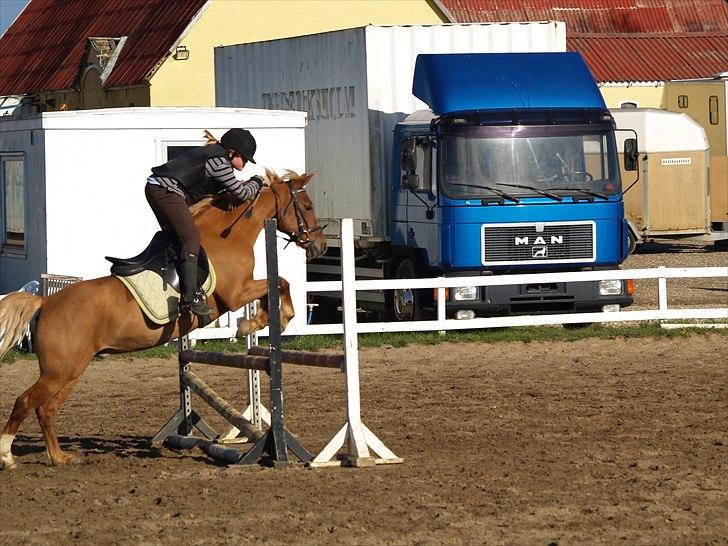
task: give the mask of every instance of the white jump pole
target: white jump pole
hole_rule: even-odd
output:
[[[376,464],[400,463],[404,460],[398,457],[382,443],[380,439],[363,424],[361,419],[358,345],[356,289],[353,229],[353,219],[342,219],[341,226],[342,294],[346,389],[347,397],[347,421],[320,453],[308,464],[312,466],[372,466]],[[346,455],[333,461],[345,441],[348,445]],[[380,458],[371,457],[369,448]]]

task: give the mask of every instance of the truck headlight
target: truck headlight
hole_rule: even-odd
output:
[[[621,295],[623,290],[622,285],[622,280],[617,279],[615,280],[603,280],[599,281],[599,294],[603,296],[614,295]]]
[[[455,288],[454,295],[454,299],[457,301],[472,301],[477,299],[478,294],[477,287],[473,286],[464,286]]]

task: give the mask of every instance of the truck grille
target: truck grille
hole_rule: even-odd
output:
[[[523,263],[535,264],[542,263],[567,263],[596,261],[595,240],[595,223],[591,221],[581,222],[543,223],[492,224],[482,226],[482,265],[507,265]]]

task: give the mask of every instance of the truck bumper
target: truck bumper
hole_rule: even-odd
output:
[[[599,291],[599,281],[584,281],[582,282],[510,285],[504,286],[484,286],[478,288],[476,299],[468,301],[458,301],[453,298],[454,289],[451,289],[447,305],[447,316],[455,316],[458,310],[473,310],[477,315],[486,316],[536,314],[551,314],[577,312],[601,312],[606,305],[618,305],[623,308],[633,304],[633,297],[626,294],[626,281],[622,281],[622,294],[601,295]]]

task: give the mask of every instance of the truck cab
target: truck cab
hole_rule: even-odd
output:
[[[494,53],[486,54],[424,54],[417,57],[412,93],[431,108],[413,113],[395,127],[390,182],[390,231],[392,248],[396,249],[391,276],[461,276],[608,269],[618,267],[629,254],[620,175],[620,153],[616,147],[614,122],[582,57],[576,53]],[[463,318],[481,315],[617,310],[633,303],[625,281],[564,282],[490,287],[462,287],[448,291],[447,314]],[[418,309],[435,304],[430,293],[404,290],[393,294],[393,305],[401,320],[417,318]],[[628,138],[625,167],[629,167],[635,145]]]

